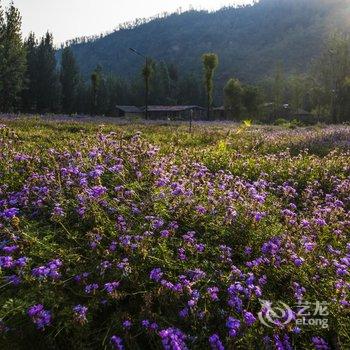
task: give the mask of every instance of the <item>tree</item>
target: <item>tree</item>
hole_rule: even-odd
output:
[[[92,112],[93,114],[97,114],[98,99],[98,95],[100,87],[102,76],[102,70],[101,66],[97,66],[91,75],[91,95],[92,99],[91,102],[92,108]]]
[[[226,117],[230,118],[240,119],[243,107],[243,89],[241,84],[239,80],[232,78],[225,84],[224,90],[224,104],[226,113]]]
[[[39,112],[55,112],[59,111],[60,105],[60,92],[59,75],[57,69],[57,64],[55,56],[55,50],[53,44],[53,38],[51,33],[47,32],[45,36],[41,38],[37,53],[37,108]]]
[[[170,64],[168,68],[170,81],[170,98],[176,105],[177,101],[178,89],[179,76],[178,69],[175,64]]]
[[[26,49],[26,53],[27,67],[25,75],[25,84],[24,88],[22,92],[22,109],[27,112],[32,112],[36,110],[37,102],[37,83],[38,75],[37,68],[38,66],[37,61],[37,57],[38,43],[35,37],[34,33],[30,33],[27,39],[24,44]]]
[[[212,105],[213,99],[213,80],[215,69],[217,68],[218,64],[218,57],[216,54],[212,53],[207,53],[202,56],[202,60],[204,67],[204,79],[206,91],[207,107],[207,119],[211,118],[210,117],[210,110]]]
[[[21,35],[21,16],[18,10],[11,4],[5,13],[5,20],[3,17],[2,11],[0,8],[0,35],[1,39],[0,56],[0,78],[1,84],[0,89],[0,108],[6,112],[11,112],[19,108],[19,104],[24,81],[24,77],[26,69],[26,54]]]
[[[304,98],[306,94],[307,85],[307,81],[305,80],[303,76],[297,75],[292,75],[288,80],[287,84],[290,91],[289,91],[292,109],[295,111],[299,109],[304,107]]]
[[[243,97],[242,95],[243,104],[248,115],[248,118],[256,118],[258,113],[260,102],[261,104],[261,95],[259,90],[257,87],[248,85],[243,88]]]
[[[350,121],[350,77],[347,77],[343,83],[340,90],[339,99],[340,106],[339,109],[339,117],[340,121],[345,122],[346,122]]]
[[[180,104],[191,105],[200,105],[202,101],[201,90],[201,86],[202,86],[198,80],[198,79],[193,73],[191,74],[186,75],[179,81],[178,101]]]
[[[328,110],[333,122],[336,123],[345,119],[342,111],[343,109],[344,97],[344,92],[342,91],[347,85],[346,83],[347,79],[350,75],[350,49],[349,38],[345,35],[337,33],[331,36],[326,43],[326,47],[319,60],[315,64],[313,68],[313,80],[323,98],[322,99],[322,110]]]
[[[165,62],[161,62],[158,64],[154,65],[154,72],[151,79],[151,94],[152,98],[151,99],[153,103],[160,104],[165,104],[169,103],[170,97],[170,80],[169,71],[167,66]]]
[[[5,27],[5,23],[3,10],[1,2],[1,0],[0,1],[0,77],[3,70],[3,65],[4,61],[3,54],[4,54],[3,49],[4,35]],[[0,81],[0,95],[3,88],[3,84],[1,78]]]
[[[148,119],[148,102],[149,98],[150,82],[151,77],[154,71],[153,62],[147,58],[146,59],[145,64],[142,70],[142,74],[145,85],[145,95],[146,119]]]
[[[61,69],[61,73],[60,78],[62,89],[62,108],[63,112],[70,114],[77,111],[76,110],[77,86],[79,82],[79,73],[73,53],[69,47],[65,47],[62,52]]]
[[[281,62],[279,62],[276,67],[274,78],[272,92],[273,92],[273,96],[274,102],[273,100],[274,105],[274,109],[275,117],[277,117],[277,113],[281,107],[283,103],[284,96],[285,82],[284,77],[283,66]]]

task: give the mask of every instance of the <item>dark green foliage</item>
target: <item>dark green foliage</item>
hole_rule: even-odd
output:
[[[316,101],[320,105],[316,106],[322,110],[325,110],[334,123],[346,121],[350,121],[350,117],[347,112],[348,96],[348,80],[350,76],[350,39],[345,35],[339,34],[335,34],[330,37],[326,43],[325,48],[319,60],[315,63],[313,71],[313,77],[314,83],[317,88],[314,92],[316,95]]]
[[[0,104],[2,111],[9,112],[15,111],[19,104],[21,92],[23,88],[24,76],[26,68],[26,55],[21,36],[21,16],[18,10],[11,4],[5,13],[5,17],[4,19],[0,8],[0,36],[1,40],[0,53]]]
[[[214,86],[213,83],[214,73],[218,65],[218,56],[214,53],[207,53],[202,56],[203,67],[204,69],[204,82],[206,90],[207,117],[209,120],[210,116],[210,108],[212,107],[213,99],[213,90]]]
[[[97,112],[98,103],[99,101],[98,100],[100,89],[102,74],[102,70],[101,66],[97,66],[91,75],[91,100],[92,112],[96,114]]]
[[[35,33],[31,33],[24,43],[26,50],[26,55],[27,67],[25,75],[25,84],[24,88],[22,92],[22,110],[28,112],[32,112],[36,110],[37,92],[38,70],[37,55],[38,43],[35,37]]]
[[[179,87],[178,102],[179,104],[188,105],[205,105],[205,92],[203,87],[201,83],[193,73],[188,75],[187,75],[182,78],[179,83]]]
[[[57,65],[53,43],[53,38],[50,33],[46,33],[45,37],[42,38],[38,47],[37,52],[37,110],[41,112],[54,112],[59,110],[60,100],[60,92],[59,75],[57,69]]]
[[[224,102],[226,113],[226,117],[230,119],[236,118],[239,119],[241,115],[243,107],[243,89],[241,84],[239,80],[235,79],[230,79],[227,83],[224,88]]]
[[[245,86],[243,92],[243,104],[245,108],[245,111],[247,115],[245,117],[254,119],[258,117],[259,107],[261,105],[262,101],[262,97],[261,93],[257,87],[253,86]]]
[[[146,116],[145,114],[147,120],[148,117],[148,109],[149,99],[150,83],[152,76],[154,73],[154,67],[155,63],[151,60],[147,58],[146,59],[145,63],[142,69],[142,76],[144,81],[145,87],[145,96]]]
[[[70,48],[66,47],[62,52],[61,67],[61,74],[60,79],[62,87],[62,111],[70,114],[76,112],[76,108],[77,88],[79,81],[79,72],[72,52]]]
[[[149,82],[151,86],[150,91],[150,98],[153,104],[169,104],[171,99],[170,98],[171,85],[170,81],[170,77],[168,67],[165,62],[159,62],[161,63],[156,63],[152,65],[153,73]]]

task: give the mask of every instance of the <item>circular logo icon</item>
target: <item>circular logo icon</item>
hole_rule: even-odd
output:
[[[276,326],[286,325],[290,323],[294,318],[294,313],[290,307],[286,304],[280,301],[274,303],[270,301],[264,300],[260,300],[261,306],[262,306],[261,310],[258,314],[258,317],[261,323],[267,327],[272,328]]]

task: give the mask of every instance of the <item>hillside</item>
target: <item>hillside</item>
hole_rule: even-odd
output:
[[[217,80],[224,80],[234,75],[244,81],[256,81],[272,73],[277,62],[282,61],[285,69],[288,73],[305,71],[313,58],[319,54],[324,38],[335,29],[347,30],[348,24],[345,20],[349,14],[350,0],[262,0],[254,5],[235,8],[224,8],[216,12],[194,11],[170,15],[164,18],[157,18],[129,29],[123,29],[87,42],[71,44],[84,75],[88,75],[97,64],[101,64],[105,71],[111,71],[123,77],[131,77],[138,72],[142,63],[140,57],[132,54],[127,48],[132,47],[154,58],[178,65],[180,71],[200,73],[201,69],[200,57],[205,52],[211,51],[219,54],[220,64],[217,75]]]

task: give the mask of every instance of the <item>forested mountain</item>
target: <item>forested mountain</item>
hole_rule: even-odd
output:
[[[96,65],[101,65],[105,72],[112,72],[122,77],[130,78],[139,72],[142,59],[128,50],[130,46],[157,60],[163,60],[169,64],[175,63],[180,72],[200,74],[202,68],[200,60],[203,52],[214,52],[218,54],[220,61],[216,77],[217,81],[224,81],[233,76],[248,82],[254,82],[272,74],[277,64],[282,61],[286,73],[301,73],[307,71],[312,59],[319,56],[325,38],[334,30],[346,31],[349,26],[350,8],[350,0],[261,0],[253,5],[235,8],[224,8],[216,12],[211,13],[204,11],[191,11],[164,16],[147,21],[137,21],[132,24],[123,26],[111,34],[91,39],[82,38],[71,42],[71,46],[83,73],[87,78]]]

